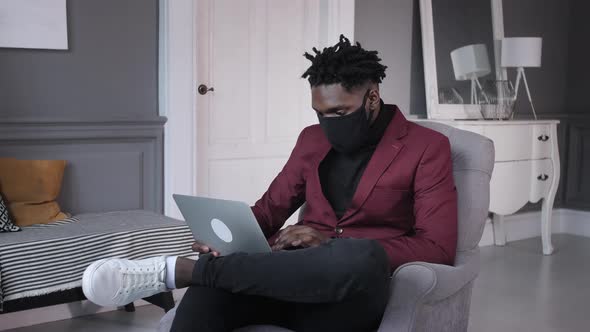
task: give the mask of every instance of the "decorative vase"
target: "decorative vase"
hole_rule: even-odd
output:
[[[496,81],[487,81],[485,82],[482,90],[478,92],[477,100],[478,100],[482,117],[488,120],[503,120],[510,119],[514,111],[515,101],[516,99],[515,90],[511,82],[506,80],[498,80]]]

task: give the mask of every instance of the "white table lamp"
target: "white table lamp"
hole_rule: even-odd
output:
[[[450,54],[456,80],[471,80],[471,103],[473,104],[477,103],[476,96],[476,88],[478,86],[487,102],[487,97],[484,93],[478,78],[488,75],[491,71],[486,44],[472,44],[453,50]]]
[[[542,42],[542,38],[538,37],[513,37],[509,38],[503,38],[501,46],[501,67],[513,67],[517,68],[517,74],[515,86],[515,99],[518,95],[518,91],[521,79],[523,80],[528,97],[533,113],[535,119],[538,119],[534,108],[524,69],[526,67],[541,67]]]

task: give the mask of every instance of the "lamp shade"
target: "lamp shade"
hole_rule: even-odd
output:
[[[542,38],[538,37],[513,37],[502,39],[501,48],[501,67],[541,67]]]
[[[491,71],[486,45],[484,44],[475,44],[471,45],[468,45],[454,50],[450,53],[456,80],[469,80],[474,77],[481,77],[490,73]]]

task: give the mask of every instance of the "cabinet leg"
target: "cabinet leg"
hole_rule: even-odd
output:
[[[494,242],[496,246],[505,246],[506,244],[506,234],[504,220],[504,216],[493,213],[492,223],[494,236]]]
[[[542,207],[542,218],[541,231],[542,239],[543,255],[551,255],[554,250],[551,239],[552,229],[552,214],[554,195],[553,197],[549,196],[543,200]]]
[[[552,155],[551,157],[553,173],[551,179],[551,185],[547,194],[542,203],[542,218],[541,229],[543,252],[544,255],[550,255],[553,253],[554,249],[551,242],[552,222],[552,213],[554,201],[559,183],[560,177],[560,162],[558,150],[557,139],[553,139],[552,140]],[[557,127],[555,124],[551,129],[551,137],[556,138],[557,136]]]

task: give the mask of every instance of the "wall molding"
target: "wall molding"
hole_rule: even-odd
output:
[[[98,212],[112,210],[145,209],[162,213],[162,201],[163,125],[166,119],[162,117],[148,120],[87,122],[78,121],[15,121],[0,124],[0,157],[15,157],[25,159],[63,159],[67,161],[61,192],[58,200],[65,211],[76,213]],[[117,189],[120,196],[103,196],[118,185],[123,187]]]
[[[567,120],[586,119],[590,119],[590,113],[583,113],[579,112],[569,113],[550,112],[546,113],[542,113],[538,114],[539,119],[560,119]],[[526,114],[516,114],[514,119],[523,120],[534,120]]]
[[[76,126],[81,125],[104,125],[104,126],[121,124],[130,125],[162,125],[166,123],[167,118],[162,116],[154,116],[156,117],[136,118],[114,118],[110,119],[98,118],[91,119],[87,118],[82,119],[70,118],[43,117],[27,118],[0,118],[0,126],[11,127],[17,125],[21,126],[30,125],[45,125],[47,126],[62,125]]]
[[[162,137],[163,127],[166,121],[166,117],[158,117],[153,119],[131,120],[120,121],[114,120],[86,121],[68,120],[70,121],[50,119],[27,120],[29,119],[5,121],[0,121],[0,140],[50,139],[55,138],[66,139],[85,138],[89,139],[110,138],[141,137],[157,139]],[[89,132],[93,132],[90,138]]]
[[[569,234],[590,237],[590,211],[585,211],[560,208],[553,210],[552,227],[552,234]],[[541,211],[530,211],[532,212],[519,213],[505,217],[505,225],[508,243],[514,241],[541,236]],[[485,225],[483,234],[479,246],[487,246],[494,245],[492,224],[489,218]]]

